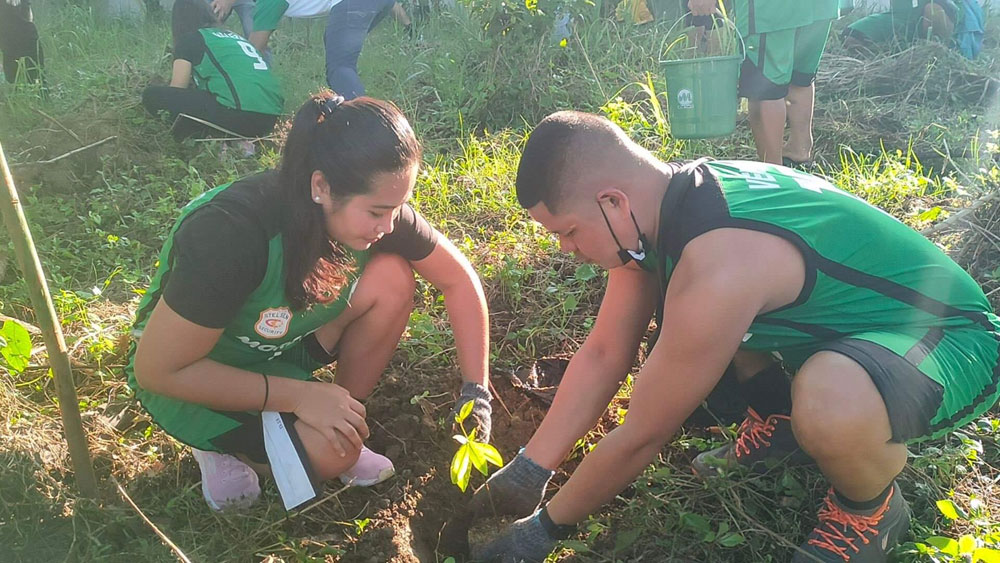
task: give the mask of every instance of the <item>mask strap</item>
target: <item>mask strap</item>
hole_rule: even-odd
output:
[[[640,250],[637,252],[630,250],[624,248],[617,237],[604,210],[602,205],[598,202],[599,207],[603,216],[610,233],[619,249],[618,255],[621,260],[623,265],[632,260],[640,261],[645,259],[645,251],[642,247],[641,235],[634,214],[630,213],[632,220],[636,227],[637,231],[640,235]]]

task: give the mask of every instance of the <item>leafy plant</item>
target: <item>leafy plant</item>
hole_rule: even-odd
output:
[[[452,483],[464,492],[467,488],[471,478],[473,467],[481,472],[484,476],[488,474],[488,465],[492,464],[498,467],[502,467],[504,463],[500,454],[494,446],[476,440],[476,429],[466,433],[463,422],[473,410],[473,402],[469,401],[464,404],[455,418],[463,434],[452,436],[461,446],[455,454],[452,461],[450,471]]]
[[[23,372],[28,365],[31,353],[31,342],[29,333],[25,328],[15,321],[9,320],[4,322],[0,332],[0,355],[3,359],[5,365],[12,373],[17,374]]]
[[[914,543],[917,553],[929,556],[936,562],[1000,563],[1000,532],[997,525],[991,522],[990,515],[981,500],[974,498],[969,503],[969,513],[950,499],[942,499],[935,502],[939,512],[948,520],[972,525],[972,533],[963,534],[956,539],[944,536],[931,536],[922,542]]]

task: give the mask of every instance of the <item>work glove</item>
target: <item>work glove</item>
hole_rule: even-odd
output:
[[[480,442],[488,443],[491,435],[491,426],[492,408],[490,403],[492,396],[487,388],[477,383],[471,382],[465,382],[461,389],[460,395],[451,414],[453,420],[465,404],[472,401],[473,405],[471,414],[463,421],[464,427],[470,433],[473,427],[477,428],[475,439]],[[470,421],[475,426],[469,425]]]
[[[554,472],[544,468],[525,456],[522,449],[515,458],[491,476],[474,494],[470,504],[474,518],[501,516],[523,517],[534,513],[542,502],[546,487]]]
[[[560,538],[553,537],[543,522],[542,510],[538,510],[533,514],[515,522],[508,527],[497,537],[484,546],[472,546],[472,556],[474,561],[485,563],[542,563],[552,551]]]

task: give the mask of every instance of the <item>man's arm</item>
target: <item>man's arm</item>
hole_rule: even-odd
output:
[[[592,428],[605,410],[630,369],[635,358],[639,344],[647,329],[657,300],[658,285],[655,277],[634,268],[617,268],[610,271],[607,287],[593,330],[570,362],[551,407],[540,426],[526,446],[524,455],[544,468],[555,469],[569,453],[576,442]]]
[[[731,229],[720,229],[698,237],[687,246],[674,274],[667,292],[663,328],[658,344],[637,377],[624,425],[609,433],[587,457],[548,505],[549,516],[558,524],[571,524],[579,521],[613,498],[642,472],[688,416],[713,389],[736,352],[746,331],[756,315],[794,301],[803,284],[804,266],[801,256],[789,243],[771,235],[745,232],[734,238]]]

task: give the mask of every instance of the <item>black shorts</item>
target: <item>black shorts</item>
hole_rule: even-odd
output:
[[[945,388],[916,368],[934,347],[933,337],[935,333],[931,333],[931,339],[919,342],[902,356],[882,346],[866,340],[848,338],[823,345],[820,349],[839,353],[852,359],[864,368],[880,393],[888,413],[892,434],[891,442],[903,443],[932,434],[931,421],[940,410]]]

